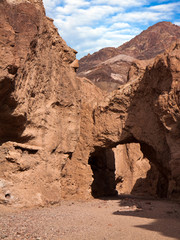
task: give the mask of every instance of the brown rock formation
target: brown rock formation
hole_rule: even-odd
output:
[[[179,118],[180,114],[179,103],[179,91],[180,77],[179,69],[180,43],[175,43],[169,50],[155,59],[154,64],[150,65],[146,70],[144,76],[129,82],[118,90],[112,93],[104,104],[98,107],[93,113],[92,121],[91,125],[92,129],[92,136],[88,135],[88,140],[83,123],[81,126],[81,132],[84,138],[78,144],[76,151],[83,148],[84,144],[86,151],[81,159],[84,164],[90,163],[94,176],[94,181],[92,185],[92,189],[93,193],[102,195],[111,194],[115,191],[115,181],[114,166],[109,162],[111,158],[106,157],[106,151],[120,144],[131,143],[136,142],[140,143],[142,152],[158,169],[159,175],[156,187],[157,194],[162,197],[171,196],[179,196],[180,192],[180,182],[179,178],[180,174],[179,161]],[[78,186],[78,180],[76,171],[74,171],[75,180]],[[84,182],[84,186],[81,186],[82,191],[90,186],[85,186],[86,182]],[[77,160],[77,153],[75,152],[72,157],[71,166],[75,155]],[[78,172],[78,176],[82,174],[81,178],[83,177],[83,173]],[[68,172],[68,162],[66,166]],[[112,183],[107,185],[110,181]]]
[[[0,135],[0,139],[1,145],[0,150],[1,154],[0,161],[0,201],[4,203],[12,203],[18,206],[28,206],[41,205],[59,202],[61,198],[61,168],[63,168],[67,158],[70,158],[76,147],[80,133],[81,112],[86,101],[89,106],[95,106],[97,101],[102,96],[101,91],[97,89],[89,80],[76,78],[75,70],[79,67],[75,55],[76,51],[68,47],[64,41],[59,35],[53,24],[53,21],[45,16],[44,9],[41,1],[0,1],[1,34],[0,49],[1,47],[0,66],[0,88],[1,100],[0,104],[1,114],[0,122],[1,126]]]
[[[99,87],[107,91],[111,91],[115,89],[120,85],[125,84],[129,80],[127,76],[130,68],[136,61],[136,59],[141,60],[147,60],[155,57],[159,54],[163,52],[167,48],[175,41],[180,38],[180,27],[169,22],[160,22],[150,27],[134,38],[130,41],[117,48],[105,48],[101,50],[90,55],[90,54],[80,59],[80,67],[78,71],[79,76],[86,77],[95,83]],[[141,64],[146,65],[149,63],[146,61]],[[140,61],[137,62],[140,63]]]
[[[83,62],[84,67],[87,68],[85,71],[81,71],[81,64],[83,60],[84,59],[80,60],[80,69],[77,74],[81,77],[86,77],[89,79],[96,85],[100,88],[104,90],[109,92],[113,90],[118,88],[118,86],[126,83],[127,81],[127,74],[132,64],[135,60],[135,58],[129,56],[124,54],[118,54],[118,56],[116,51],[116,55],[104,61],[99,62],[98,64],[94,64],[95,60],[94,62],[90,61],[86,66]],[[101,51],[97,53],[101,55]],[[86,63],[89,60],[87,59]]]
[[[158,178],[159,176],[155,166],[151,163],[149,163],[149,160],[143,156],[140,148],[140,144],[136,143],[127,144],[119,145],[113,149],[115,161],[115,172],[116,190],[121,194],[128,194],[132,193],[137,195],[153,196],[157,196],[157,188],[156,190]]]
[[[175,41],[180,38],[180,27],[170,22],[160,22],[150,27],[134,38],[128,42],[117,48],[121,51],[120,52],[134,57],[138,59],[143,60],[150,59],[155,57],[159,54],[161,53]]]
[[[41,1],[26,1],[2,0],[0,4],[1,32],[0,51],[0,111],[1,115],[0,122],[0,203],[16,206],[32,206],[59,203],[62,198],[91,198],[91,193],[95,196],[116,194],[115,185],[127,192],[132,190],[138,192],[139,186],[137,180],[145,177],[147,170],[151,167],[145,159],[146,157],[158,168],[158,173],[154,172],[156,181],[150,192],[157,192],[159,196],[174,196],[180,193],[179,164],[179,88],[179,55],[180,47],[179,43],[175,45],[167,52],[156,59],[154,63],[148,67],[144,74],[144,67],[137,61],[129,73],[129,83],[104,98],[102,91],[86,78],[77,78],[75,72],[78,66],[75,55],[76,51],[68,47],[55,28],[52,19],[47,18]],[[120,144],[128,144],[131,143],[139,143],[144,156],[139,152],[136,157],[135,154],[125,157],[123,162],[117,157],[115,162],[115,156],[120,156],[122,151]],[[130,148],[133,154],[133,144],[123,153],[127,155]],[[122,168],[127,164],[126,174],[122,175]],[[146,167],[146,171],[141,172],[142,166]],[[141,165],[136,161],[140,157]],[[132,187],[136,181],[137,188]],[[121,184],[123,179],[125,185]]]
[[[146,67],[154,61],[153,58],[158,54],[164,51],[174,41],[178,38],[180,38],[180,27],[167,22],[162,22],[154,25],[130,41],[117,48],[105,48],[91,55],[86,56],[80,60],[79,76],[85,76],[95,83],[100,88],[107,91],[111,91],[118,88],[118,86],[124,84],[129,81],[137,79],[144,75]],[[120,185],[121,189],[116,188],[120,191],[131,192],[134,183],[137,179],[132,176],[136,175],[139,176],[144,174],[137,169],[135,164],[139,164],[138,158],[133,150],[134,146],[126,145],[121,147],[121,158],[124,157],[119,166],[121,168],[127,173],[124,181]],[[148,171],[147,181],[142,184],[142,188],[138,188],[142,192],[143,188],[150,194],[154,193],[156,196],[156,188],[154,185],[158,176],[155,166],[152,166],[151,170]],[[131,156],[136,156],[136,161],[134,158],[130,159],[127,157],[126,148]],[[120,161],[118,155],[115,153],[115,163]],[[134,166],[133,171],[127,164],[128,161]],[[139,152],[138,144],[136,151]],[[146,159],[147,165],[148,167],[148,160]],[[115,150],[119,153],[119,149]],[[143,167],[143,162],[142,164],[141,170]],[[126,182],[128,182],[128,188],[126,183]],[[134,188],[133,192],[135,192]]]

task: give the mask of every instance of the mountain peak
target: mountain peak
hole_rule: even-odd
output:
[[[117,48],[119,49],[121,53],[126,54],[141,60],[153,58],[157,55],[161,53],[180,37],[180,27],[170,22],[162,21],[164,22],[159,22],[148,28],[148,29],[143,31],[137,36],[128,42],[119,47]]]
[[[108,48],[104,48],[90,55],[83,57],[79,62],[80,67],[78,72],[80,76],[84,76],[88,78],[95,83],[99,87],[108,91],[114,90],[119,84],[123,84],[127,82],[129,78],[127,78],[129,70],[135,59],[142,60],[147,60],[151,59],[155,57],[159,54],[165,51],[165,49],[169,48],[173,42],[180,38],[180,26],[175,25],[170,22],[162,21],[164,22],[159,22],[145,30],[128,42],[125,43],[117,48],[110,47]]]

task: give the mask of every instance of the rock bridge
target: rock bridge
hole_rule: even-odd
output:
[[[180,66],[179,62],[180,58],[180,46],[179,43],[173,46],[165,53],[157,57],[152,65],[147,67],[144,75],[135,80],[128,83],[112,93],[103,103],[94,110],[91,116],[91,121],[87,119],[87,110],[85,113],[84,122],[81,123],[81,139],[72,157],[71,162],[78,161],[73,165],[81,167],[77,170],[77,177],[73,184],[78,185],[79,176],[85,187],[84,190],[88,188],[89,181],[86,181],[88,174],[86,171],[81,176],[81,170],[82,164],[90,163],[93,173],[94,179],[92,185],[91,193],[98,196],[115,193],[115,185],[113,156],[109,151],[114,147],[120,144],[135,143],[139,143],[144,156],[148,158],[156,167],[159,172],[158,187],[158,195],[162,197],[173,196],[178,195],[180,183],[180,113],[179,104],[180,74],[179,76]],[[68,163],[63,171],[68,172]],[[79,188],[83,190],[79,182]],[[112,165],[108,168],[108,164]],[[71,165],[70,169],[73,171]]]

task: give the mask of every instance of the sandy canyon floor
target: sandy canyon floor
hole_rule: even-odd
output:
[[[128,196],[118,196],[118,197],[110,199],[105,198],[100,200],[82,201],[62,201],[60,205],[58,206],[26,210],[26,209],[20,211],[9,209],[8,211],[0,206],[0,239],[17,240],[24,240],[28,239],[37,240],[96,240],[149,240],[161,240],[180,239],[180,204],[177,202],[173,202],[165,200],[158,200],[135,198]]]

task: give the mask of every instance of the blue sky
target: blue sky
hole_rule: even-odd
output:
[[[150,26],[160,21],[169,21],[178,25],[180,25],[180,0],[174,0],[169,1],[165,0],[116,0],[43,0],[45,7],[47,16],[48,16],[54,19],[54,23],[59,30],[60,35],[66,42],[70,46],[78,51],[77,57],[78,59],[88,54],[97,51],[102,48],[107,47],[117,47],[128,41]]]

